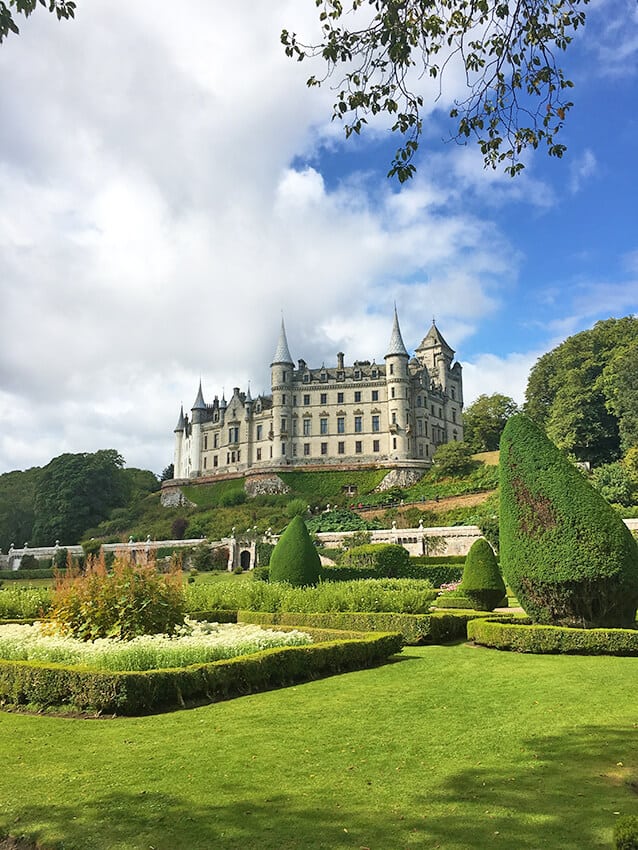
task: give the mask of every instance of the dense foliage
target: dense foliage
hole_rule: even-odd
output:
[[[469,599],[474,609],[492,611],[503,599],[506,594],[506,588],[493,550],[487,540],[480,538],[473,543],[467,555],[461,584],[458,589],[459,593]]]
[[[556,654],[561,653],[591,655],[605,655],[638,656],[638,629],[581,629],[547,625],[531,624],[527,621],[501,621],[488,618],[474,621],[468,625],[468,637],[479,644],[503,650],[541,654]]]
[[[402,546],[395,544],[382,544],[366,544],[352,548],[345,552],[340,561],[341,565],[360,569],[369,570],[378,578],[393,578],[400,576],[402,569],[407,568],[410,563],[410,557],[408,551]]]
[[[461,442],[453,441],[448,443],[444,443],[438,446],[433,457],[433,472],[438,476],[468,475],[477,464],[472,458],[473,450],[466,442]]]
[[[633,625],[638,604],[638,546],[619,516],[528,417],[518,414],[508,421],[501,440],[500,461],[501,476],[500,543],[501,564],[509,584],[525,610],[537,622],[567,625],[624,627]]]
[[[140,635],[172,633],[184,621],[185,603],[181,573],[159,574],[153,563],[136,565],[128,559],[116,558],[111,571],[107,572],[103,562],[94,561],[83,575],[71,571],[57,580],[53,594],[50,618],[61,632],[85,640],[110,637],[129,640]]]
[[[538,424],[544,427],[551,440],[580,460],[599,464],[617,459],[623,451],[638,444],[638,390],[635,379],[638,366],[638,317],[599,321],[593,328],[571,336],[560,345],[540,358],[531,371],[526,392],[525,412]]]
[[[473,452],[497,451],[499,447],[500,437],[507,421],[511,416],[518,412],[518,406],[512,398],[501,394],[496,393],[489,396],[484,394],[480,395],[473,403],[465,408],[463,412],[463,428],[464,440],[471,448]]]
[[[304,521],[298,514],[291,521],[281,536],[270,556],[269,568],[270,582],[285,582],[297,587],[311,586],[317,583],[321,569],[321,562]]]

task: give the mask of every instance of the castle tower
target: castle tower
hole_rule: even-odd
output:
[[[397,312],[395,307],[393,325],[388,350],[384,357],[386,364],[386,372],[388,419],[390,433],[389,454],[392,459],[404,459],[409,457],[409,431],[408,427],[410,407],[408,366],[409,356],[404,344],[400,330]]]
[[[191,444],[191,477],[198,477],[201,473],[202,424],[204,420],[204,416],[206,409],[202,391],[201,379],[196,399],[191,410],[191,421],[192,425]]]
[[[294,365],[288,346],[283,317],[277,345],[271,364],[272,416],[273,461],[286,463],[292,456],[291,444],[292,426],[292,381]]]
[[[185,423],[183,405],[180,407],[180,412],[177,424],[174,430],[175,435],[174,456],[174,478],[179,478],[184,477],[182,469],[183,442],[184,442]]]
[[[454,356],[454,351],[446,342],[433,320],[432,326],[420,344],[415,353],[420,362],[427,367],[430,377],[439,384],[444,392],[446,392],[449,374]]]

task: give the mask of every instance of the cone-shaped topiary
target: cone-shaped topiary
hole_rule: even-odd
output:
[[[506,594],[506,589],[495,555],[488,541],[483,537],[474,542],[467,555],[464,567],[462,581],[458,589],[459,594],[469,599],[476,610],[492,611],[503,599]]]
[[[306,527],[304,520],[299,516],[295,516],[283,532],[270,557],[270,567],[269,578],[270,582],[279,581],[284,581],[296,586],[306,586],[316,584],[320,574],[321,564],[319,556]]]
[[[620,517],[536,425],[524,415],[510,417],[502,435],[500,453],[500,558],[505,576],[524,609],[537,622],[586,627],[633,627],[638,603],[638,546]]]

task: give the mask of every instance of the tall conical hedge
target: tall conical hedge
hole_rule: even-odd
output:
[[[469,599],[476,610],[483,610],[492,611],[503,599],[506,594],[506,588],[495,556],[491,546],[485,538],[480,538],[474,542],[467,555],[464,567],[462,580],[457,592]]]
[[[269,581],[284,581],[296,586],[305,586],[317,584],[321,567],[320,558],[307,530],[304,520],[299,516],[295,516],[284,531],[271,554]]]
[[[525,610],[536,622],[589,627],[630,627],[634,624],[638,599],[638,546],[620,517],[536,425],[523,414],[511,417],[502,434],[500,452],[500,558],[505,577]]]

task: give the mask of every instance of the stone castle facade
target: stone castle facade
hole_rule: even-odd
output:
[[[181,410],[175,432],[174,479],[189,479],[230,474],[243,475],[287,468],[375,466],[423,469],[429,466],[438,444],[463,439],[462,412],[463,402],[462,369],[434,322],[411,358],[404,346],[396,310],[386,353],[381,364],[365,360],[346,367],[343,353],[338,353],[335,365],[310,368],[302,358],[295,364],[290,354],[283,320],[271,367],[271,395],[254,398],[235,387],[229,400],[215,398],[211,404],[204,401],[201,383],[189,417]]]

